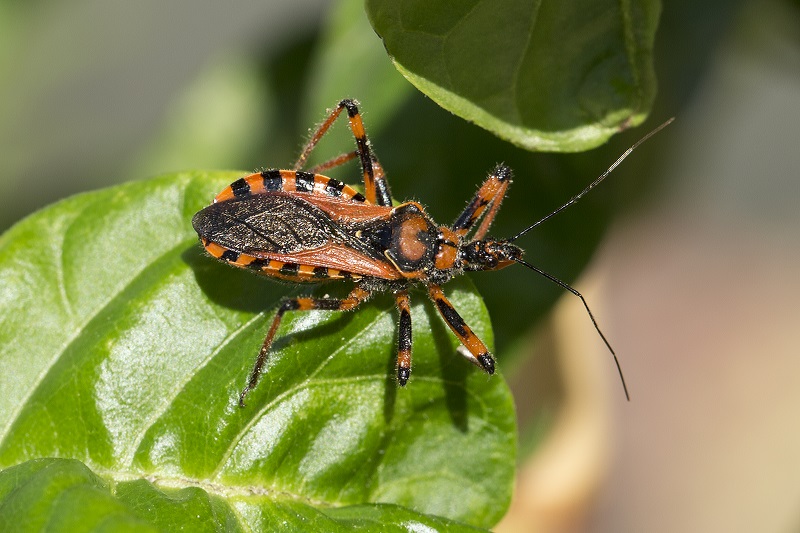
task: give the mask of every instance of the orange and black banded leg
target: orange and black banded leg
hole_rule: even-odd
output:
[[[386,206],[392,206],[391,195],[385,175],[380,165],[371,150],[357,105],[353,100],[343,99],[317,129],[304,148],[294,167],[295,170],[302,168],[316,145],[339,116],[343,109],[347,111],[349,125],[354,136],[357,148],[355,152],[341,155],[314,168],[318,170],[331,168],[344,163],[358,156],[361,162],[366,198],[369,203]]]
[[[307,172],[311,174],[319,174],[327,170],[341,165],[359,156],[358,150],[353,152],[345,153],[317,165],[308,169]],[[373,174],[376,184],[381,184],[385,190],[385,194],[389,195],[388,201],[391,205],[391,198],[383,169],[373,152],[372,157]]]
[[[429,296],[436,306],[439,312],[449,327],[472,356],[474,363],[490,375],[494,373],[495,369],[495,362],[484,343],[476,336],[468,325],[464,321],[445,296],[441,288],[435,285],[429,285],[428,290]]]
[[[510,168],[501,164],[495,168],[476,193],[462,213],[458,217],[451,228],[457,235],[462,236],[466,235],[480,218],[485,214],[483,221],[473,237],[474,240],[481,240],[487,233],[494,219],[511,181],[512,175]],[[486,210],[489,205],[488,213]]]
[[[283,300],[277,311],[270,328],[263,342],[262,346],[250,375],[246,386],[242,391],[239,398],[240,408],[245,406],[245,397],[257,384],[274,337],[284,314],[289,311],[329,310],[342,311],[352,310],[372,296],[370,292],[356,286],[347,297],[342,299],[332,298],[323,298],[301,297]]]
[[[345,153],[317,165],[308,169],[308,172],[314,174],[319,174],[329,169],[334,168],[358,157],[358,151],[352,151],[354,152]]]
[[[405,386],[410,376],[411,368],[412,332],[409,295],[407,291],[403,290],[395,293],[396,304],[399,312],[398,345],[397,366],[397,378],[400,386]]]

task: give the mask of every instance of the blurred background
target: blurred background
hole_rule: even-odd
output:
[[[621,358],[633,401],[626,403],[613,365],[577,299],[518,268],[474,278],[492,314],[499,362],[517,397],[521,436],[520,475],[515,503],[498,531],[800,531],[800,385],[800,140],[800,2],[787,0],[706,1],[675,0],[664,6],[655,49],[660,92],[647,125],[615,137],[608,145],[584,154],[527,154],[444,112],[405,82],[392,68],[358,1],[280,0],[227,3],[73,0],[69,2],[0,0],[0,226],[3,230],[34,210],[72,194],[172,171],[191,169],[242,169],[290,166],[309,130],[339,98],[353,97],[361,100],[365,123],[397,197],[421,200],[440,223],[451,221],[495,162],[506,161],[518,177],[498,218],[494,233],[507,236],[554,209],[582,188],[651,127],[674,115],[678,120],[635,153],[603,186],[524,240],[530,261],[574,285],[586,296]],[[322,158],[342,151],[353,142],[343,127],[319,149]],[[336,176],[351,180],[358,174],[350,166]]]

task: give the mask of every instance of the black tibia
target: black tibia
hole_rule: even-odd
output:
[[[440,314],[451,330],[458,338],[480,367],[489,374],[493,374],[495,369],[494,361],[486,346],[477,336],[465,322],[446,297],[440,287],[435,285],[428,285],[429,298],[435,303]]]
[[[359,158],[362,168],[366,196],[369,201],[377,205],[392,206],[392,199],[389,187],[382,168],[371,148],[356,102],[350,99],[344,99],[338,103],[334,109],[313,134],[304,148],[294,167],[297,171],[304,166],[310,154],[319,141],[327,132],[332,124],[340,115],[343,109],[346,109],[350,128],[354,136],[357,150],[352,154],[343,154],[314,168],[317,169],[327,169],[344,163],[356,156]]]
[[[399,313],[398,342],[397,369],[397,377],[399,385],[405,386],[410,376],[411,368],[412,338],[412,330],[409,298],[406,290],[395,292],[396,303]]]

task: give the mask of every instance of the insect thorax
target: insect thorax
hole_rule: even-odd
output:
[[[458,250],[459,239],[451,229],[437,225],[424,211],[421,205],[414,202],[408,202],[395,208],[391,217],[392,234],[385,255],[394,266],[406,279],[424,281],[440,284],[445,282],[461,272]]]

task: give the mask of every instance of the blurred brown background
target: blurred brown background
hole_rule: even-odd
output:
[[[603,294],[600,314],[621,357],[633,400],[626,404],[611,366],[568,355],[576,343],[595,347],[598,358],[608,357],[582,325],[581,311],[562,301],[551,329],[566,351],[563,369],[571,385],[564,417],[546,449],[556,457],[544,462],[540,456],[526,466],[518,495],[535,513],[527,515],[520,502],[498,531],[681,532],[800,532],[800,311],[800,11],[795,3],[747,2],[736,12],[719,41],[709,52],[709,62],[670,129],[657,143],[670,143],[658,169],[660,184],[649,202],[617,222],[578,288],[591,294]],[[606,372],[607,387],[591,387],[591,372]],[[558,483],[577,467],[584,474],[571,484]],[[659,79],[662,89],[671,82]]]

